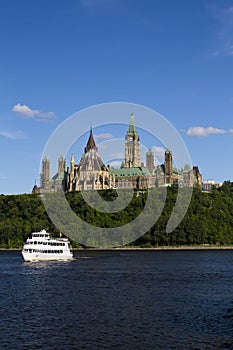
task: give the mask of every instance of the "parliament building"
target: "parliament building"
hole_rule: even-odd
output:
[[[66,168],[66,161],[63,156],[59,156],[57,172],[52,178],[50,174],[50,161],[46,156],[42,161],[42,166],[40,188],[35,186],[33,191],[43,193],[49,192],[68,191],[98,190],[107,189],[137,189],[137,190],[156,187],[176,185],[179,186],[191,186],[195,185],[201,187],[202,183],[202,177],[197,166],[192,169],[186,168],[179,170],[173,167],[172,150],[166,149],[164,156],[164,163],[157,166],[154,165],[155,159],[154,154],[150,148],[146,154],[146,164],[141,163],[140,154],[140,139],[136,127],[133,112],[130,117],[130,123],[125,138],[125,156],[124,161],[119,169],[114,168],[104,164],[100,156],[91,130],[83,155],[78,164],[75,161],[74,155],[72,153],[69,166]]]

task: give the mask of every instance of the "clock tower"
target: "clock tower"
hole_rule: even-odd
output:
[[[125,167],[128,168],[135,167],[139,167],[141,166],[140,159],[140,139],[137,132],[133,113],[131,113],[129,126],[128,131],[125,138]]]

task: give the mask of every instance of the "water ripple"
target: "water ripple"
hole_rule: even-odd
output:
[[[232,253],[228,251],[198,252],[146,252],[142,251],[118,252],[84,252],[77,252],[77,259],[68,262],[24,263],[18,252],[10,252],[0,253],[0,330],[1,336],[0,349],[18,350],[37,349],[50,350],[101,349],[140,350],[173,349],[186,350],[193,349],[233,349],[232,327],[233,323],[233,270]]]

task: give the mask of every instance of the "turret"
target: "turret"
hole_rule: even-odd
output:
[[[41,188],[45,189],[47,184],[49,183],[50,177],[50,163],[49,159],[45,156],[42,161],[42,165],[41,182]]]
[[[146,166],[152,175],[154,168],[154,154],[151,149],[149,149],[146,154]]]
[[[61,155],[58,160],[58,177],[61,173],[65,172],[66,165],[66,161],[65,158]]]
[[[72,152],[70,163],[70,172],[73,176],[74,172],[74,155]]]
[[[171,153],[170,149],[166,149],[165,154],[165,164],[164,162],[165,170],[165,183],[169,184],[172,183],[172,151]]]

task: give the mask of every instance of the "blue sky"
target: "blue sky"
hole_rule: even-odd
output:
[[[1,148],[0,193],[30,193],[35,181],[39,182],[39,168],[41,156],[45,145],[52,132],[68,117],[78,111],[93,105],[115,101],[127,102],[146,106],[157,111],[170,121],[179,132],[187,147],[194,165],[198,165],[204,179],[212,179],[216,181],[233,180],[233,117],[233,2],[226,0],[147,0],[143,1],[129,0],[42,0],[38,1],[22,0],[0,0],[0,136]],[[124,137],[119,130],[104,130],[99,133],[110,133],[115,137]],[[143,116],[135,115],[136,122]],[[151,147],[144,138],[143,144]]]

